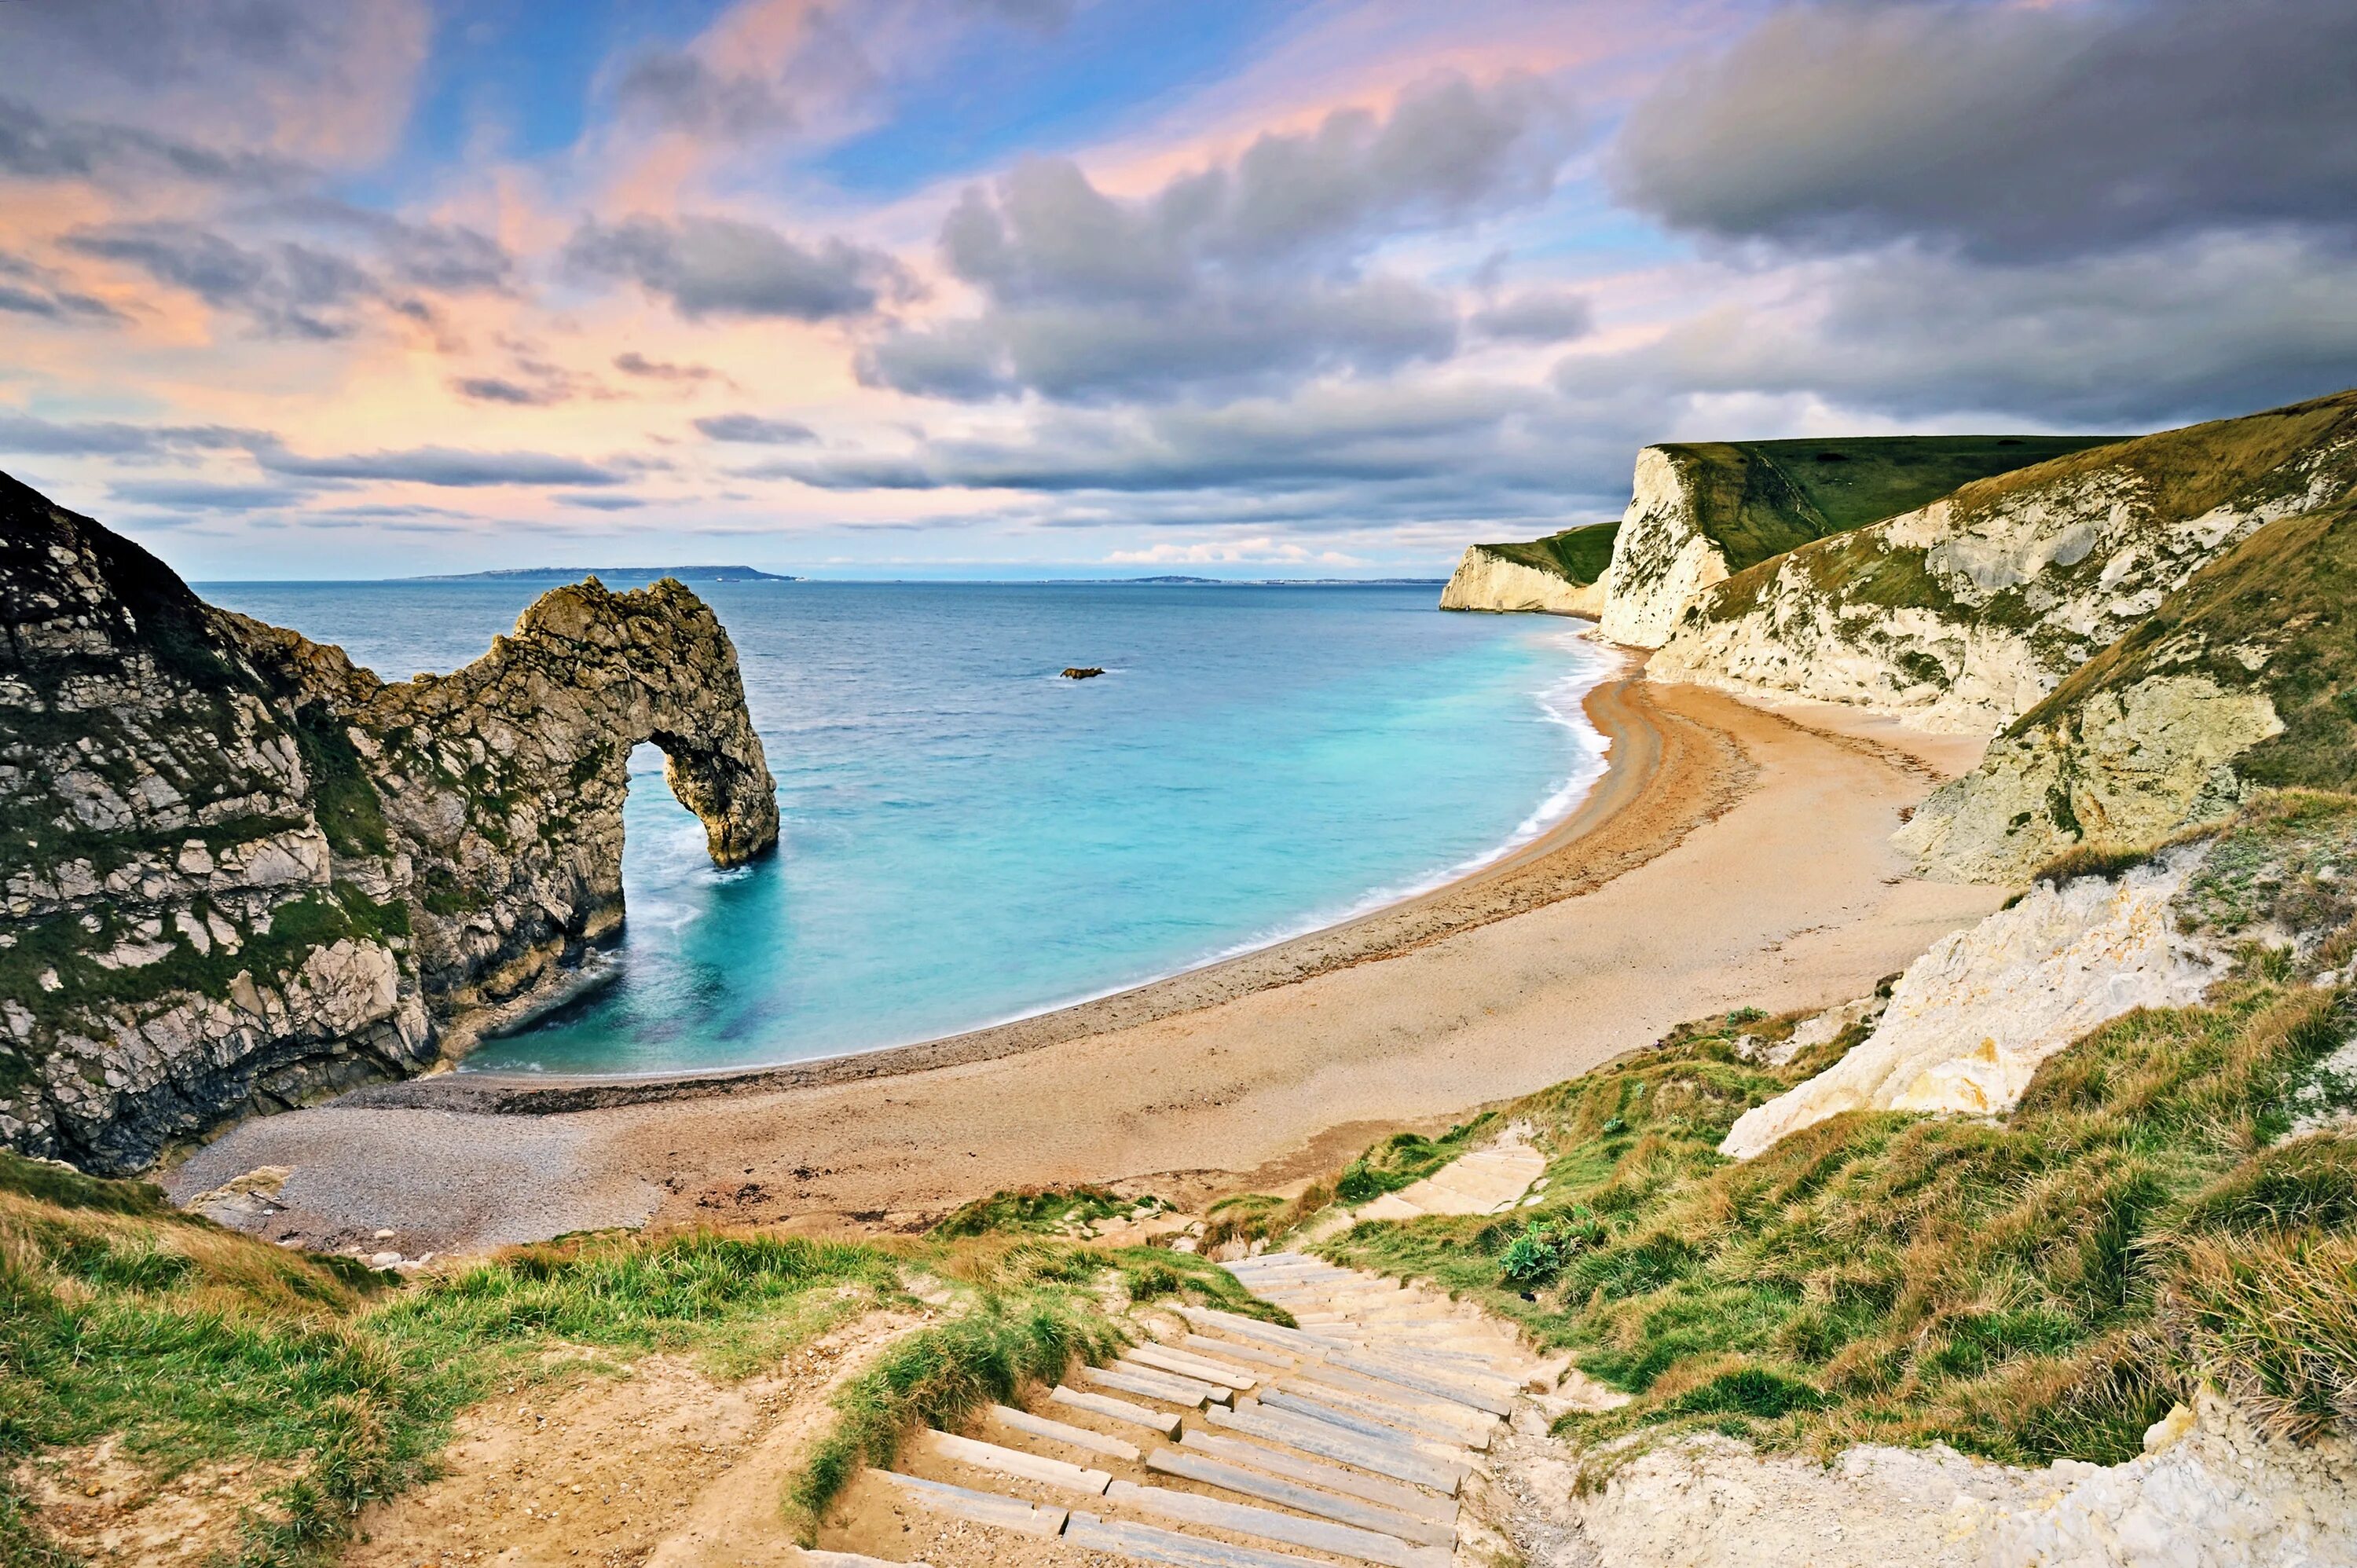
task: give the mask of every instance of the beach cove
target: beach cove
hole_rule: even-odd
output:
[[[1772,713],[1702,689],[1649,684],[1634,671],[1597,687],[1586,711],[1612,744],[1607,773],[1581,806],[1541,841],[1457,883],[1338,927],[1115,996],[957,1038],[764,1072],[629,1084],[454,1073],[363,1090],[332,1104],[243,1123],[170,1174],[167,1188],[183,1201],[258,1167],[285,1170],[271,1230],[317,1247],[388,1229],[404,1251],[461,1250],[597,1228],[732,1219],[820,1233],[919,1227],[954,1204],[1003,1188],[1126,1180],[1184,1198],[1300,1181],[1337,1164],[1380,1129],[1437,1126],[1648,1044],[1678,1021],[1741,1004],[1783,1009],[1831,1003],[1868,990],[1942,935],[1994,909],[2002,890],[1920,882],[1887,838],[1906,811],[1976,747],[1813,709]]]

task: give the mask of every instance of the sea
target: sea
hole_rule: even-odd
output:
[[[649,1074],[777,1064],[914,1042],[1011,1020],[1157,979],[1342,920],[1459,876],[1529,841],[1569,811],[1603,769],[1604,743],[1583,714],[1582,697],[1615,666],[1571,621],[1437,612],[1435,585],[719,582],[696,583],[736,641],[751,712],[777,783],[783,831],[777,854],[727,872],[708,863],[700,824],[670,796],[655,747],[635,750],[625,816],[625,922],[613,983],[533,1027],[483,1044],[461,1070]],[[332,643],[387,680],[453,670],[482,653],[546,584],[462,581],[202,584],[211,601]],[[1066,666],[1103,667],[1096,679],[1063,679]]]

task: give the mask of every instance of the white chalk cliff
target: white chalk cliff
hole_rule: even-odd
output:
[[[1647,446],[1637,455],[1632,498],[1615,538],[1611,564],[1603,580],[1607,589],[1599,629],[1608,639],[1631,647],[1658,648],[1669,638],[1684,607],[1695,596],[1731,575],[1721,549],[1700,530],[1690,491],[1676,458],[1663,446]]]
[[[2218,426],[2192,428],[2107,446],[1968,487],[1911,512],[1803,545],[1707,590],[1685,605],[1649,668],[1654,679],[1704,682],[1739,693],[1844,703],[1900,716],[1923,728],[1953,733],[1991,733],[2031,708],[2075,668],[2139,623],[2198,570],[2270,521],[2315,510],[2357,484],[2357,400],[2342,398],[2233,422],[2244,438],[2222,456]],[[1603,624],[1609,636],[1649,631],[1662,606],[1620,607],[1619,575]],[[1650,530],[1633,518],[1620,537],[1633,553]],[[2274,444],[2261,438],[2270,420],[2287,434]]]
[[[1738,1159],[1754,1158],[1788,1135],[1845,1112],[1864,1109],[1998,1115],[2015,1107],[2040,1064],[2091,1030],[2136,1008],[2193,1005],[2224,968],[2222,955],[2178,932],[2169,902],[2209,852],[2205,843],[2170,851],[2116,877],[2089,876],[2033,886],[2018,904],[1935,944],[1905,971],[1875,1032],[1831,1068],[1741,1116],[1720,1145],[1720,1153]]]
[[[1605,590],[1603,583],[1578,584],[1565,576],[1520,563],[1479,544],[1468,546],[1441,596],[1440,607],[1446,610],[1548,613],[1597,618],[1604,612]]]

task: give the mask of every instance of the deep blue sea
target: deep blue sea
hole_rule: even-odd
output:
[[[706,860],[700,825],[670,797],[652,746],[635,754],[625,820],[627,919],[618,983],[564,1015],[479,1049],[466,1068],[632,1073],[775,1063],[936,1037],[1103,993],[1308,930],[1439,882],[1528,839],[1572,806],[1602,768],[1601,745],[1578,705],[1609,660],[1561,619],[1439,614],[1430,586],[723,583],[697,585],[733,636],[784,818],[780,854],[726,873]],[[390,681],[457,668],[511,625],[536,588],[496,582],[205,585],[213,601],[333,643]],[[1060,679],[1072,664],[1107,667],[1095,681]]]

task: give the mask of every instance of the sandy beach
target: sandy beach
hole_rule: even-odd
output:
[[[1831,711],[1760,709],[1702,688],[1649,683],[1637,672],[1599,685],[1587,712],[1612,744],[1609,770],[1574,813],[1538,841],[1458,883],[1329,929],[1114,996],[939,1042],[759,1072],[651,1081],[446,1075],[366,1090],[326,1106],[244,1122],[168,1175],[167,1189],[182,1201],[259,1167],[285,1168],[281,1210],[253,1223],[273,1239],[446,1251],[613,1225],[754,1221],[818,1230],[918,1227],[953,1204],[1004,1187],[1080,1181],[1134,1183],[1180,1200],[1298,1180],[1340,1164],[1372,1136],[1403,1124],[1432,1128],[1649,1043],[1679,1020],[1746,1004],[1778,1012],[1859,995],[1940,935],[1995,908],[2003,890],[1921,883],[1886,842],[1904,809],[1975,759],[1979,746]]]

